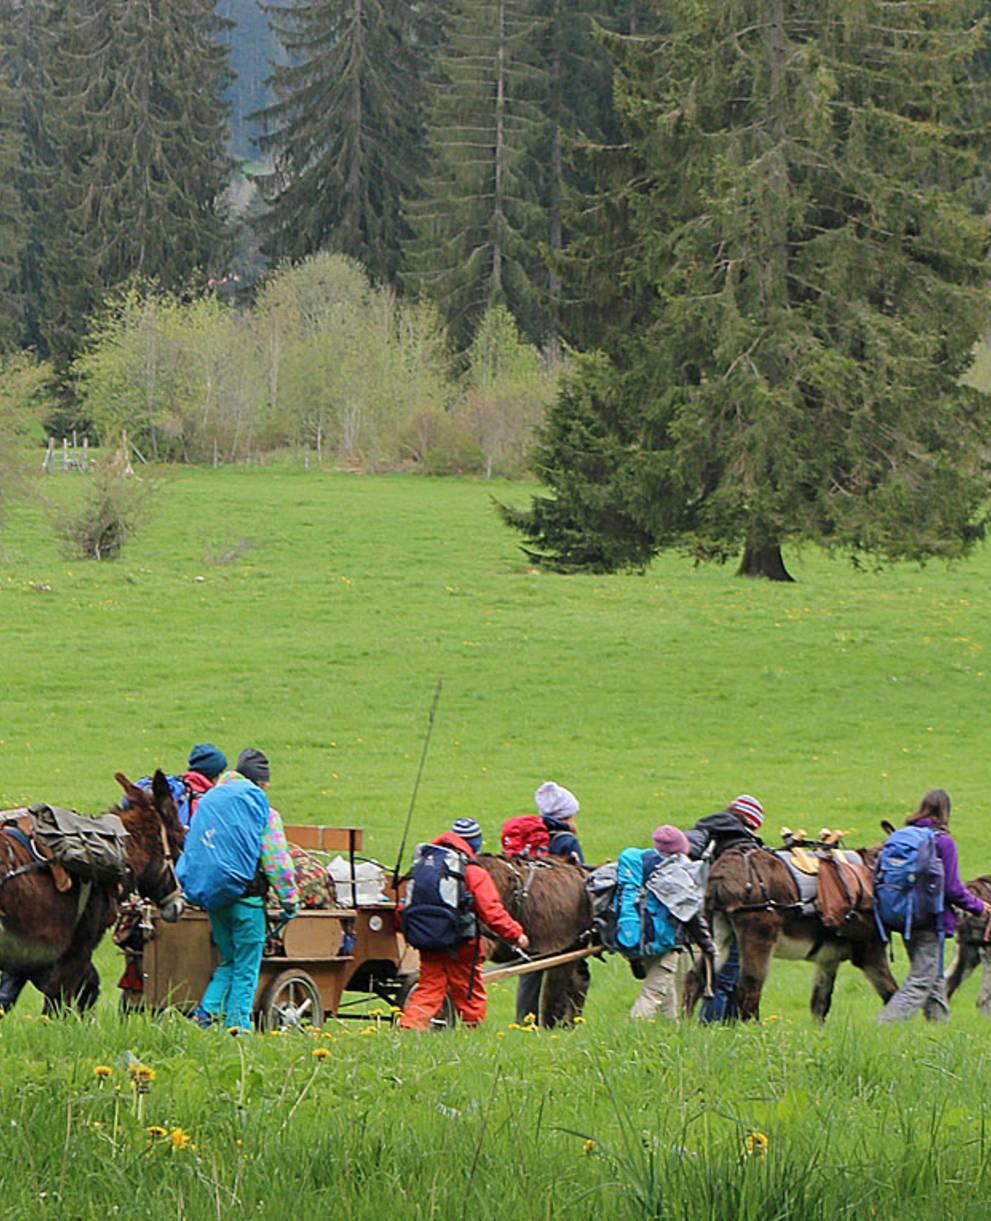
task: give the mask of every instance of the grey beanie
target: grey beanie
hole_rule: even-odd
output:
[[[270,778],[270,768],[268,758],[259,750],[253,747],[243,749],[237,760],[236,771],[248,779],[256,783],[268,783]]]

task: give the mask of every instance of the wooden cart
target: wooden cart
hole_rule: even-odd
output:
[[[321,1024],[326,1017],[366,1017],[368,1012],[349,1014],[344,992],[378,998],[388,1006],[401,1007],[416,980],[419,966],[418,954],[406,944],[396,926],[396,898],[390,891],[387,903],[328,909],[303,909],[282,928],[277,920],[262,965],[254,1006],[259,1027],[270,1030]],[[143,913],[144,943],[140,952],[125,949],[131,986],[123,984],[125,1006],[157,1009],[172,1006],[189,1013],[198,1003],[220,958],[211,937],[208,913],[190,907],[175,924],[165,924],[151,908]],[[307,851],[348,853],[354,878],[354,861],[364,842],[360,829],[311,826],[286,826],[287,839]],[[442,1025],[454,1016],[444,1013]]]

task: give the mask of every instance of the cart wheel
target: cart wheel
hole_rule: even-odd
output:
[[[457,1014],[451,996],[447,994],[439,1011],[431,1021],[430,1026],[433,1029],[449,1028],[455,1025]],[[419,978],[419,973],[415,972],[401,977],[401,984],[396,1002],[398,1008],[403,1010]]]
[[[298,1029],[322,1024],[324,1013],[320,992],[313,978],[303,970],[289,970],[278,975],[265,987],[258,1008],[259,1024],[265,1031]]]

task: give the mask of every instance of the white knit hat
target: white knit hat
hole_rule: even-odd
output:
[[[729,810],[740,814],[743,822],[749,829],[756,831],[760,829],[764,821],[764,810],[760,802],[754,797],[748,794],[743,794],[734,798],[728,806]]]
[[[576,797],[567,789],[550,780],[542,784],[536,791],[534,801],[541,815],[563,818],[573,817],[579,812],[580,806]]]

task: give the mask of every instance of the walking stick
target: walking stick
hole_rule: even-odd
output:
[[[443,682],[443,678],[438,678],[433,700],[430,710],[428,727],[423,746],[402,838],[392,880],[393,890],[397,889],[400,875],[401,862],[405,850],[406,842],[429,746]]]

